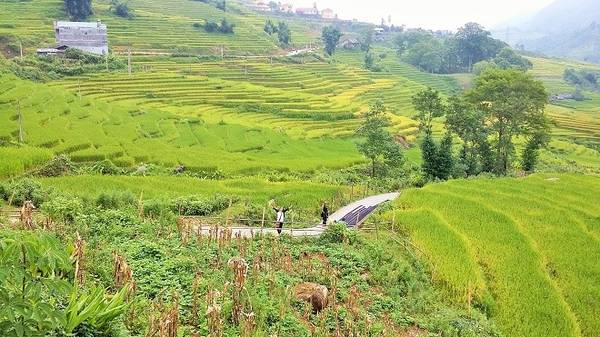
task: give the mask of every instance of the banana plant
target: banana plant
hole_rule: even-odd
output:
[[[114,295],[107,295],[103,288],[94,288],[82,294],[76,287],[70,296],[69,304],[65,311],[66,316],[65,333],[71,333],[81,324],[85,322],[98,330],[103,330],[108,328],[109,324],[125,312],[127,305],[126,301],[127,291],[128,291],[126,286]]]

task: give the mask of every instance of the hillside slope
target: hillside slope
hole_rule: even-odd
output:
[[[507,336],[527,337],[574,336],[595,337],[600,329],[600,286],[595,280],[600,279],[600,221],[598,190],[600,186],[600,178],[574,175],[536,175],[522,179],[480,179],[469,181],[455,181],[427,186],[423,189],[406,191],[396,204],[395,217],[431,262],[435,277],[457,302],[468,304],[472,302],[488,311]]]
[[[502,39],[508,38],[510,45],[521,44],[528,50],[542,53],[551,56],[573,58],[593,62],[600,62],[600,2],[593,0],[557,0],[537,13],[520,22],[498,26],[495,32],[498,37]]]

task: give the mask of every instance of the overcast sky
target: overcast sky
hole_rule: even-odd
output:
[[[553,2],[553,0],[317,0],[318,9],[329,8],[334,9],[341,19],[351,19],[355,18],[364,21],[379,23],[382,17],[387,19],[390,14],[394,24],[404,24],[410,27],[421,27],[425,28],[454,30],[465,23],[473,21],[482,24],[488,28],[518,16],[522,16],[540,9]],[[283,0],[282,2],[292,3],[297,7],[312,6],[313,0]]]

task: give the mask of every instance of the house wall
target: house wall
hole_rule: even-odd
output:
[[[55,31],[56,43],[59,45],[65,45],[69,47],[79,49],[88,52],[101,55],[108,54],[108,47],[107,28],[105,24],[75,25],[78,23],[72,23],[72,25],[67,24],[63,25],[59,24],[55,24]]]

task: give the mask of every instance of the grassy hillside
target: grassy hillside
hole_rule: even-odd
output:
[[[206,54],[220,54],[221,45],[227,54],[241,55],[250,54],[268,54],[281,52],[274,37],[270,36],[263,31],[265,18],[248,10],[236,1],[227,1],[226,12],[221,11],[214,6],[200,1],[186,0],[152,1],[137,0],[127,1],[128,5],[134,12],[135,16],[130,19],[121,18],[109,11],[110,0],[93,0],[94,15],[88,21],[101,20],[108,25],[110,46],[115,50],[124,51],[130,47],[137,51],[174,52],[184,52]],[[66,19],[62,0],[34,0],[30,1],[0,1],[0,36],[7,35],[23,40],[25,49],[32,51],[44,45],[54,43],[53,20]],[[318,35],[323,24],[317,21],[307,25],[297,18],[285,18],[290,24],[294,44],[301,46],[313,42]],[[224,18],[235,24],[235,34],[206,33],[202,28],[194,28],[193,23],[203,24],[207,21],[219,22]]]
[[[598,177],[546,174],[520,179],[480,179],[469,181],[460,180],[429,186],[423,189],[406,191],[396,205],[395,217],[430,262],[434,277],[456,302],[482,308],[490,314],[507,336],[578,336],[593,337],[600,329],[600,285],[594,281],[600,279],[600,269],[597,262],[600,258],[600,214],[598,210],[600,181]]]

